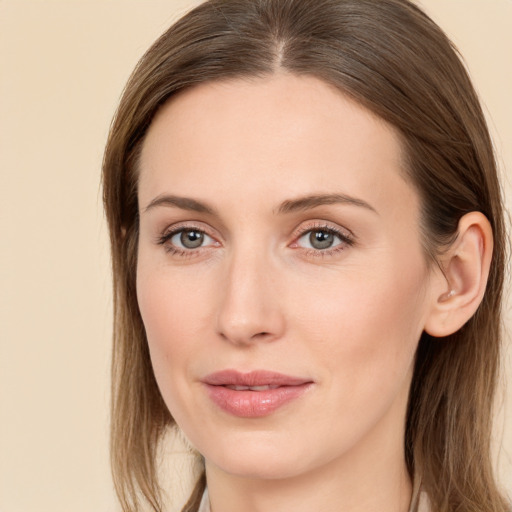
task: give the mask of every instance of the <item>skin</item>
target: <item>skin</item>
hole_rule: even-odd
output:
[[[415,351],[440,285],[427,264],[420,240],[418,195],[404,177],[400,141],[393,128],[319,79],[281,73],[262,79],[208,83],[184,91],[164,105],[151,124],[141,152],[139,189],[140,231],[137,273],[137,292],[155,375],[165,402],[180,427],[205,458],[212,511],[408,511],[412,486],[405,467],[403,444],[405,413]],[[311,379],[314,385],[302,396],[263,418],[240,418],[220,410],[209,398],[201,381],[208,374],[229,368],[245,372],[264,369]],[[334,193],[356,199],[282,212],[282,204],[307,196]],[[181,228],[205,232],[202,245],[194,249],[181,248],[180,233],[163,238]],[[336,229],[331,249],[312,248],[309,234]],[[208,211],[198,211],[161,200],[167,194],[208,204]]]

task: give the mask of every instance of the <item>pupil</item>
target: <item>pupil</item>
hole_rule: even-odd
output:
[[[203,233],[195,231],[183,231],[180,237],[180,240],[184,247],[191,249],[196,248],[202,245],[204,237]]]
[[[330,247],[333,243],[333,236],[331,233],[323,231],[315,231],[310,234],[310,240],[311,246],[317,249],[325,249]]]

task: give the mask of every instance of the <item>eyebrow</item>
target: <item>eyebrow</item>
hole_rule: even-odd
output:
[[[160,206],[176,207],[185,210],[198,212],[200,213],[215,214],[215,210],[205,203],[191,198],[171,195],[159,195],[149,203],[144,210],[146,212],[151,209]]]
[[[306,211],[320,206],[338,204],[346,204],[364,208],[377,214],[379,213],[368,203],[364,200],[343,194],[322,194],[306,196],[291,200],[287,200],[282,203],[277,210],[276,214],[284,214],[302,211]],[[215,209],[207,204],[192,198],[170,195],[160,195],[155,198],[148,204],[144,210],[146,212],[158,206],[176,207],[184,210],[216,215]]]
[[[364,200],[347,195],[335,193],[336,194],[325,194],[305,196],[300,198],[285,201],[279,206],[278,213],[282,214],[300,211],[305,211],[320,206],[336,204],[346,204],[364,208],[378,214],[377,210]]]

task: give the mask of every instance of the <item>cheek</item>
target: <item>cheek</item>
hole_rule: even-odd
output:
[[[346,273],[339,279],[326,282],[321,293],[315,294],[297,308],[308,313],[308,318],[302,319],[300,329],[307,333],[314,343],[315,351],[314,355],[330,368],[333,376],[365,386],[373,386],[377,378],[381,383],[405,377],[412,361],[423,327],[425,311],[425,285],[426,273],[421,265],[404,270],[392,263],[387,265],[383,263],[376,272],[367,267],[364,273],[355,271]]]
[[[201,320],[198,313],[201,308],[201,298],[198,292],[192,293],[185,287],[186,283],[177,282],[165,267],[160,268],[152,263],[146,264],[144,256],[140,256],[137,271],[137,298],[146,333],[152,364],[157,382],[167,403],[169,390],[173,390],[176,384],[171,385],[170,379],[178,379],[179,375],[173,368],[186,368],[185,362],[193,356],[195,348],[194,340],[198,339],[197,330]]]
[[[301,305],[300,309],[308,312],[308,318],[302,320],[297,329],[307,345],[306,353],[314,368],[321,371],[320,378],[325,390],[317,410],[331,411],[326,416],[327,420],[320,418],[313,424],[312,433],[324,427],[324,422],[337,424],[337,432],[331,434],[333,445],[344,449],[349,447],[385,418],[384,424],[391,422],[390,430],[400,432],[409,388],[413,361],[418,341],[422,331],[422,319],[424,312],[424,275],[422,270],[400,272],[390,266],[386,269],[384,265],[379,269],[385,272],[371,272],[368,267],[364,273],[353,272],[334,283],[323,287],[323,293],[316,293]]]
[[[159,257],[152,254],[148,251],[140,250],[137,269],[137,298],[150,346],[154,343],[162,343],[169,345],[171,340],[180,339],[180,333],[193,332],[204,322],[205,289],[203,276],[197,274],[191,275],[181,272],[175,272],[165,261],[161,262]]]

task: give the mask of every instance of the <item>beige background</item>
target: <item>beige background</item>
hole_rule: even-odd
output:
[[[0,512],[116,511],[108,465],[109,356],[111,311],[109,259],[99,182],[101,156],[109,124],[123,86],[135,63],[154,39],[193,2],[185,0],[88,0],[0,0],[0,191],[1,248],[0,281]],[[446,30],[463,53],[486,106],[502,164],[509,207],[512,195],[512,0],[423,0],[423,5]],[[504,444],[499,457],[500,477],[512,497],[512,367],[510,348],[505,363],[509,390],[501,408],[497,431]],[[508,306],[508,333],[512,324]]]

